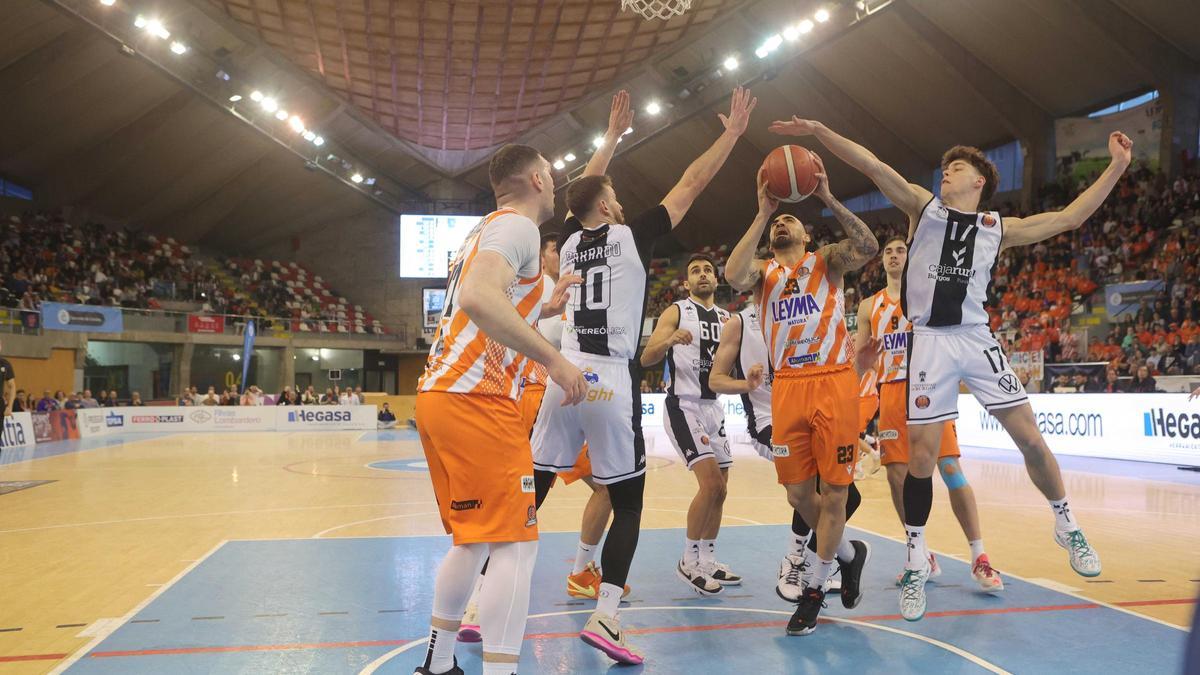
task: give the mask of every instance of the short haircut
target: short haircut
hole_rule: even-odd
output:
[[[594,175],[582,177],[570,184],[567,190],[566,200],[569,211],[578,218],[582,218],[591,212],[605,187],[611,187],[612,183],[611,178],[606,175]]]
[[[518,144],[507,144],[499,149],[493,156],[489,165],[489,179],[493,190],[498,190],[505,181],[519,176],[530,169],[535,162],[541,158],[541,153],[531,146]]]
[[[889,246],[895,242],[898,242],[905,245],[906,249],[908,245],[906,238],[899,236],[894,236],[889,238],[888,238],[880,248],[880,251]]]
[[[941,166],[944,173],[952,162],[960,160],[966,162],[975,168],[986,180],[982,190],[981,201],[987,202],[995,193],[999,182],[998,171],[994,163],[986,157],[984,153],[976,147],[961,145],[957,145],[947,150],[942,159]]]
[[[689,270],[692,263],[699,261],[704,261],[710,263],[715,273],[718,269],[717,263],[710,255],[703,253],[693,253],[685,265],[685,273]]]
[[[545,253],[548,243],[554,243],[556,244],[559,237],[559,233],[555,232],[551,232],[547,233],[542,233],[540,240],[540,246],[539,250],[541,253]]]

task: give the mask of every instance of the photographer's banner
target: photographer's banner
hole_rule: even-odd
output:
[[[1189,403],[1185,394],[1105,394],[1030,394],[1029,398],[1038,427],[1053,452],[1057,454],[1200,466],[1200,405]],[[996,418],[984,409],[971,394],[961,394],[959,398],[958,436],[961,445],[1016,450],[1015,444]]]
[[[34,431],[33,422],[31,413],[25,412],[18,412],[3,418],[3,427],[0,431],[0,451],[11,448],[15,448],[34,445],[36,437]]]
[[[41,306],[41,322],[44,329],[77,332],[123,332],[123,317],[120,308],[95,305],[68,304],[48,302],[43,302]]]

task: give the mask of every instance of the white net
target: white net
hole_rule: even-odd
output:
[[[622,0],[622,10],[631,10],[640,14],[646,19],[659,19],[666,20],[682,14],[691,8],[692,0]]]

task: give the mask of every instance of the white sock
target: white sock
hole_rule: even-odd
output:
[[[913,570],[920,570],[924,569],[929,565],[928,558],[928,553],[924,536],[924,526],[918,526],[906,525],[907,544],[908,550],[906,564],[906,569]]]
[[[480,627],[483,637],[483,652],[519,656],[525,631],[529,605],[531,579],[539,543],[535,541],[490,544],[491,560],[479,607]],[[506,665],[511,669],[516,667],[510,663]]]
[[[818,557],[818,561],[814,569],[813,578],[811,582],[811,587],[822,589],[826,581],[830,576],[834,562],[833,560],[823,560]]]
[[[600,592],[596,609],[603,614],[612,617],[616,617],[623,592],[623,588],[608,583],[602,582],[600,585]]]
[[[849,539],[843,536],[836,551],[836,559],[849,563],[855,558],[855,551]]]
[[[699,560],[702,565],[716,562],[715,553],[715,540],[703,540],[699,540]]]
[[[1049,503],[1055,515],[1056,521],[1056,531],[1061,532],[1070,532],[1079,529],[1072,513],[1066,497],[1060,500],[1049,500]]]
[[[791,539],[789,554],[799,555],[802,557],[806,556],[808,542],[812,534],[811,529],[808,534],[801,536],[793,533]]]
[[[970,550],[972,563],[982,555],[985,553],[982,539],[969,541]]]
[[[454,650],[457,637],[457,631],[443,630],[431,626],[425,667],[433,673],[446,673],[454,667]]]
[[[501,662],[483,661],[483,675],[515,675],[517,664],[513,663]]]
[[[578,574],[586,569],[587,565],[594,561],[596,545],[584,543],[581,539],[577,545],[577,552],[573,568],[572,574]]]
[[[685,539],[685,546],[683,558],[684,565],[688,567],[699,564],[700,550],[700,540]]]

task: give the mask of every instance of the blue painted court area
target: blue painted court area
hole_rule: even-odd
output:
[[[905,555],[902,544],[865,534],[873,548],[863,604],[848,612],[832,594],[826,621],[809,637],[787,637],[782,627],[793,610],[774,595],[776,575],[788,527],[748,526],[722,529],[719,556],[747,578],[743,587],[728,588],[722,598],[699,599],[674,576],[673,567],[684,537],[681,530],[645,530],[630,579],[633,590],[622,618],[648,659],[643,667],[619,668],[575,637],[594,605],[565,596],[565,580],[577,541],[574,533],[548,533],[542,538],[521,673],[631,672],[670,673],[888,672],[892,673],[1027,672],[1177,673],[1185,639],[1183,631],[1008,576],[1004,593],[995,597],[974,590],[966,564],[943,556],[943,583],[930,585],[930,614],[920,623],[907,623],[898,617],[894,579]],[[410,673],[423,657],[435,568],[448,546],[447,537],[228,541],[75,664],[71,673],[361,673],[373,663],[377,673]],[[481,646],[459,645],[459,662],[468,673],[480,673]],[[1045,554],[1058,556],[1062,553],[1048,540]]]

